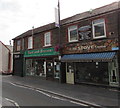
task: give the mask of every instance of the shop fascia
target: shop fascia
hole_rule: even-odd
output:
[[[25,51],[24,56],[25,57],[29,57],[42,56],[46,56],[55,55],[59,55],[59,52],[55,51],[55,49],[53,48],[42,48],[44,49],[33,50],[29,50]]]
[[[118,50],[118,40],[116,39],[110,40],[112,39],[107,39],[109,40],[101,40],[93,42],[78,43],[70,44],[71,45],[66,45],[63,50],[64,55],[65,54],[76,53],[84,53],[87,52],[85,53],[90,52],[99,52],[110,51],[114,51]]]

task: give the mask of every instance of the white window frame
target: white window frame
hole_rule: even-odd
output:
[[[51,46],[51,32],[46,32],[44,35],[44,46]],[[49,39],[49,43],[47,45],[46,41],[47,43],[47,39]]]
[[[77,39],[75,40],[71,40],[70,37],[70,32],[74,30],[77,30],[78,29],[77,25],[72,25],[74,26],[69,26],[68,29],[68,38],[69,42],[74,42],[78,41],[78,32],[77,35]]]
[[[28,49],[32,49],[33,47],[33,37],[31,36],[32,37],[28,37]]]
[[[106,33],[105,20],[104,19],[100,19],[104,21],[103,22],[95,23],[94,25],[94,21],[101,20],[99,19],[96,20],[95,19],[92,23],[93,35],[93,39],[105,38],[106,37]],[[96,38],[95,33],[95,27],[93,27],[100,24],[104,24],[104,35],[100,36],[97,36]]]

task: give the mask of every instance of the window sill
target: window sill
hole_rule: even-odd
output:
[[[93,37],[93,39],[97,39],[108,38],[105,36],[101,36],[97,37]]]
[[[34,48],[27,48],[28,50],[32,50]]]
[[[75,41],[67,41],[70,43],[78,42],[78,40],[73,40]]]
[[[53,45],[45,45],[47,46],[42,46],[45,47],[51,47]]]

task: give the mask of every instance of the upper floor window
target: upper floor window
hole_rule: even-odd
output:
[[[51,44],[51,34],[52,33],[48,32],[44,34],[44,46],[50,46]]]
[[[24,50],[24,37],[22,40],[22,50]]]
[[[20,51],[21,49],[21,40],[18,40],[17,43],[17,51]]]
[[[28,37],[28,49],[32,49],[33,47],[33,37],[31,36],[32,37]]]
[[[69,42],[79,41],[78,40],[78,33],[77,26],[70,26],[68,29],[68,36]]]
[[[93,24],[93,37],[94,39],[106,37],[106,31],[105,24],[105,20],[103,19],[97,19],[99,20],[94,20],[92,24]]]

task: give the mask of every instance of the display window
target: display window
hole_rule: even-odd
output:
[[[45,77],[46,75],[44,69],[45,71],[44,64],[44,59],[27,59],[26,62],[26,75],[37,76],[41,76]]]
[[[109,78],[108,67],[108,63],[106,62],[91,62],[87,63],[75,63],[76,68],[75,71],[76,69],[75,74],[75,78],[76,82],[79,82],[77,83],[82,82],[97,83],[100,84],[109,84]]]

